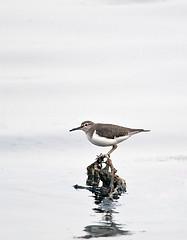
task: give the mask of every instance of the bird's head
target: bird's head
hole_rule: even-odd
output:
[[[85,121],[83,122],[82,122],[80,127],[74,128],[68,131],[71,131],[69,132],[77,130],[83,130],[86,134],[88,132],[93,125],[94,123],[91,121]]]

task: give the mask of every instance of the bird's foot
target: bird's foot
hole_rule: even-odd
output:
[[[110,159],[110,155],[108,154],[104,154],[104,158],[105,157],[108,159]]]

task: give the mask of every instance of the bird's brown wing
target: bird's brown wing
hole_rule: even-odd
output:
[[[109,124],[97,124],[96,129],[95,129],[97,134],[102,137],[105,137],[110,139],[114,139],[115,137],[119,137],[124,136],[131,135],[131,131],[132,132],[130,128],[127,128],[115,125]]]
[[[104,137],[111,139],[114,139],[115,137],[130,136],[137,133],[142,132],[147,132],[151,130],[137,129],[133,129],[120,126],[111,124],[101,124],[97,123],[99,124],[95,124],[95,128],[96,132],[99,136]]]

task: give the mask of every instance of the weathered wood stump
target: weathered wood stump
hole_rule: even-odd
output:
[[[110,197],[114,199],[118,199],[121,194],[125,192],[126,192],[126,184],[125,180],[116,175],[117,170],[114,168],[111,160],[109,156],[107,155],[99,154],[101,155],[97,156],[96,161],[87,167],[87,173],[88,177],[86,181],[86,185],[89,187],[78,186],[80,185],[75,185],[74,188],[79,189],[86,189],[90,191],[95,194],[95,198],[100,201],[104,198],[106,197]]]

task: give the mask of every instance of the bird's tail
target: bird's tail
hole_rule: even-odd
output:
[[[150,132],[152,130],[148,130],[140,129],[141,132]]]
[[[152,130],[137,129],[131,129],[131,134],[135,134],[141,132],[148,132]]]

